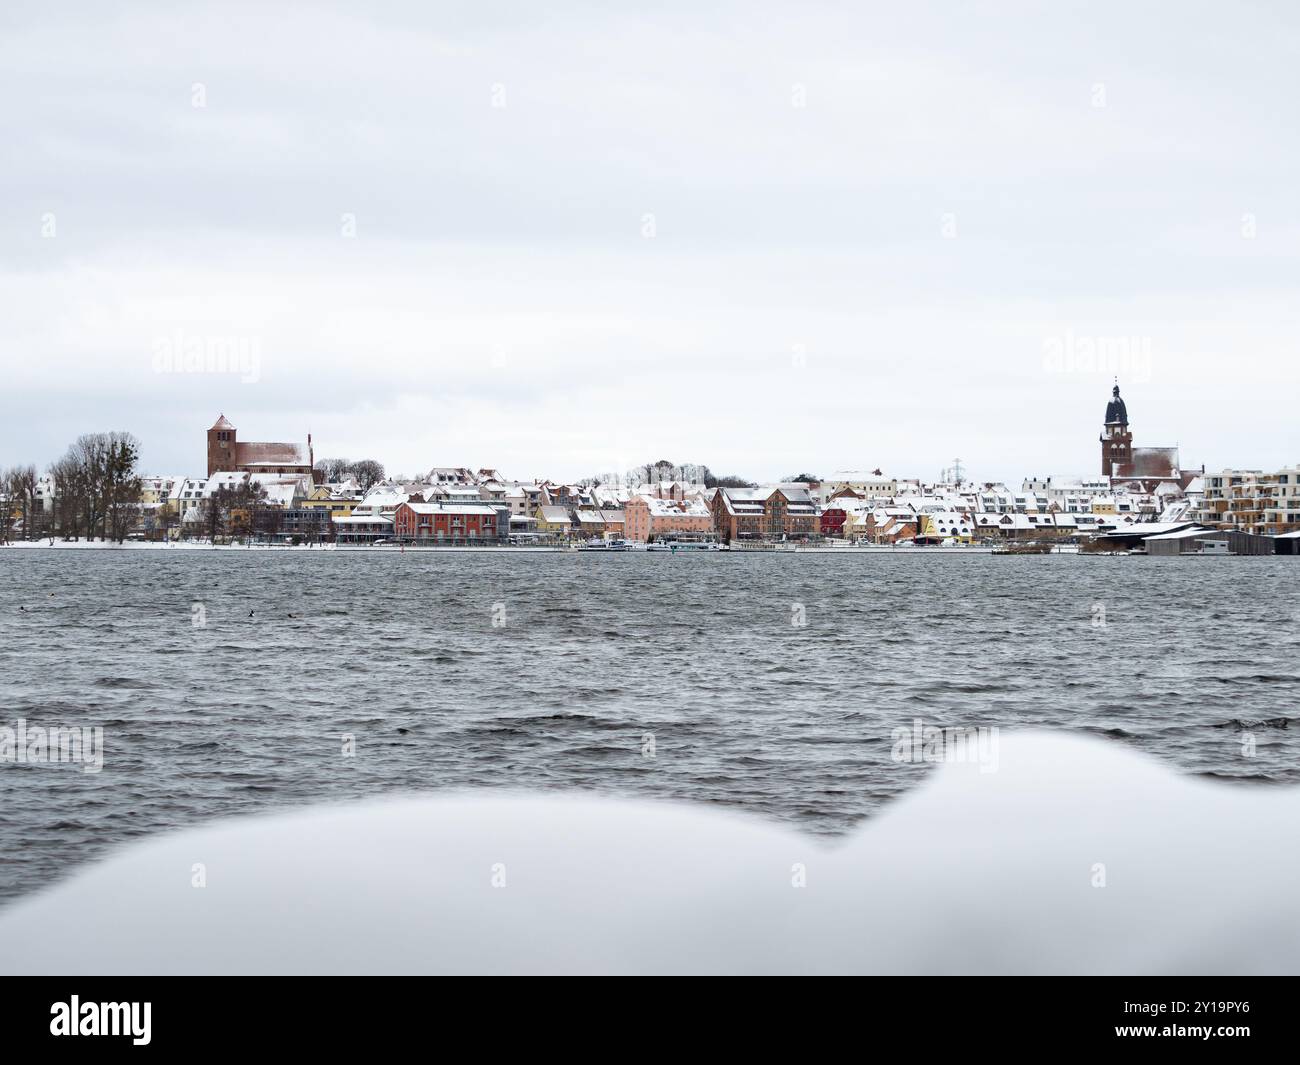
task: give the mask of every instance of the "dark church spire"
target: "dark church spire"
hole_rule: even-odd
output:
[[[1113,389],[1112,398],[1106,407],[1105,424],[1127,426],[1128,422],[1126,406],[1120,395],[1120,390],[1117,382]]]

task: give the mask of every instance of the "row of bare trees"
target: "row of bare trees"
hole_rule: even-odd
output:
[[[376,460],[368,459],[354,461],[344,458],[327,459],[316,461],[315,470],[322,472],[325,482],[338,482],[350,477],[354,478],[363,492],[368,490],[375,484],[385,480],[385,467]]]
[[[133,434],[122,432],[100,432],[81,435],[68,449],[64,456],[49,466],[48,475],[54,486],[53,505],[47,512],[38,493],[39,479],[34,466],[16,466],[0,473],[0,535],[7,539],[16,523],[20,523],[22,537],[30,540],[43,535],[58,535],[67,540],[99,538],[121,542],[134,526],[139,514],[141,479],[138,472],[139,444]]]
[[[609,473],[592,476],[578,482],[583,486],[616,485],[622,484],[634,488],[642,484],[664,481],[677,481],[704,485],[709,488],[718,487],[748,488],[755,487],[754,483],[736,475],[715,476],[707,465],[688,463],[677,463],[664,459],[655,462],[646,463],[628,470],[625,474]]]

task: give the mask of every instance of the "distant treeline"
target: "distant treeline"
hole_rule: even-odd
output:
[[[755,483],[734,474],[718,476],[713,473],[707,465],[688,463],[678,464],[664,458],[658,461],[637,466],[623,474],[611,473],[598,474],[584,479],[578,483],[583,486],[620,485],[635,488],[642,484],[673,481],[702,484],[706,487],[749,488],[756,487]]]
[[[316,461],[314,469],[320,472],[326,482],[339,482],[351,477],[355,479],[362,491],[366,491],[375,484],[385,480],[385,467],[376,460],[368,459],[354,461],[346,458],[329,458]]]

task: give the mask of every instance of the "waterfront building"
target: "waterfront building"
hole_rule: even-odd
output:
[[[701,498],[685,499],[672,499],[637,494],[629,499],[623,511],[625,534],[628,539],[639,542],[649,542],[669,534],[686,534],[699,537],[709,536],[713,531],[713,514]]]
[[[349,515],[332,515],[330,520],[334,540],[341,544],[367,544],[390,539],[393,534],[393,518],[380,513],[368,512],[359,512],[355,510]]]
[[[298,504],[303,510],[323,512],[326,516],[326,523],[332,515],[346,516],[351,513],[361,499],[359,490],[342,489],[335,485],[321,484],[312,486],[310,490]]]
[[[319,508],[311,508],[302,504],[285,508],[269,526],[273,537],[283,542],[326,542],[333,539],[334,531],[331,511]]]
[[[598,510],[583,508],[578,508],[574,513],[573,518],[578,534],[585,539],[600,538],[604,535],[604,523]]]
[[[560,505],[543,505],[538,508],[535,514],[537,532],[543,536],[558,537],[568,537],[573,534],[574,524],[568,507]]]
[[[597,512],[603,525],[605,535],[610,537],[625,538],[625,510],[621,509],[602,508]]]
[[[761,540],[806,539],[819,534],[817,507],[807,489],[779,484],[750,489],[718,488],[713,500],[713,516],[715,530],[724,543],[734,540]]]
[[[1288,467],[1272,473],[1256,470],[1238,470],[1230,469],[1204,474],[1204,493],[1195,519],[1203,524],[1218,529],[1275,535],[1300,529],[1300,468]]]
[[[492,541],[502,539],[509,534],[509,511],[507,507],[480,503],[406,501],[397,506],[393,519],[393,536],[400,541],[423,541],[457,543]]]
[[[872,510],[865,516],[865,520],[854,518],[854,539],[865,539],[872,543],[885,544],[914,539],[918,528],[917,516],[910,508],[898,507],[883,507]]]
[[[819,532],[821,536],[829,538],[842,538],[849,513],[844,507],[831,504],[821,508],[819,514]]]
[[[952,511],[918,513],[915,538],[917,543],[941,543],[945,540],[950,539],[960,542],[970,542],[974,526],[968,516]]]
[[[1278,535],[1300,530],[1300,466],[1290,466],[1278,471],[1274,476],[1275,488],[1266,501],[1264,517],[1264,532],[1271,535]]]

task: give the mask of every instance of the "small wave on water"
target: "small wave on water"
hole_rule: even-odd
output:
[[[113,689],[138,690],[151,690],[159,685],[152,682],[133,677],[101,677],[94,680],[93,684],[98,687]]]

